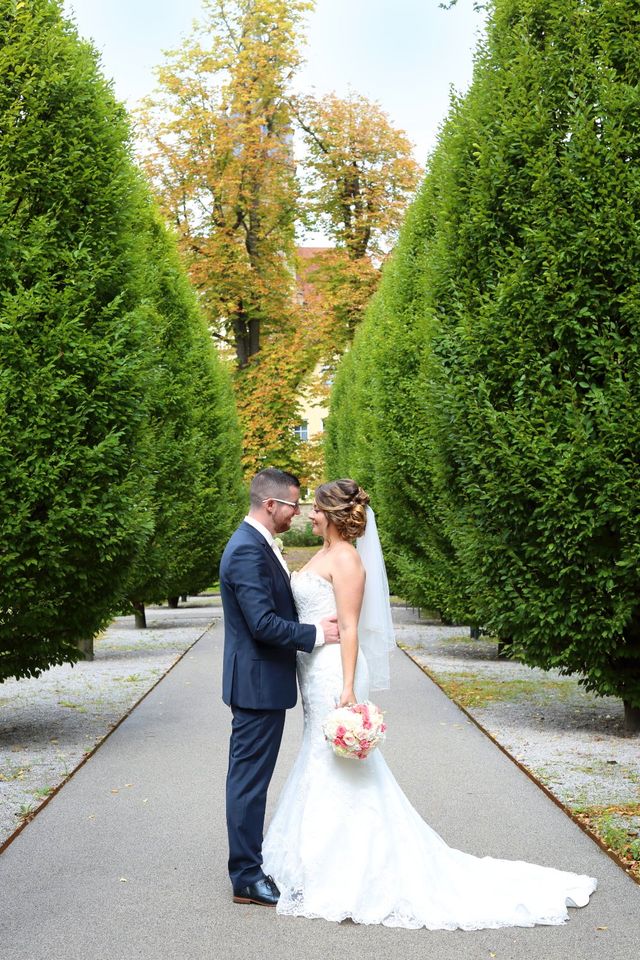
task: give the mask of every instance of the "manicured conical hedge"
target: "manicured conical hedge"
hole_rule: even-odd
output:
[[[152,520],[148,506],[149,484],[136,454],[146,423],[146,312],[141,303],[143,278],[135,241],[142,191],[130,159],[126,116],[97,70],[94,51],[79,40],[53,0],[28,0],[17,4],[1,0],[0,15],[0,677],[33,674],[52,663],[77,659],[76,644],[93,635],[111,614],[130,565],[149,535]]]
[[[35,675],[50,665],[78,659],[79,651],[121,606],[133,582],[149,586],[148,600],[170,591],[193,592],[213,581],[222,543],[237,516],[241,498],[238,427],[229,381],[217,358],[170,239],[155,218],[148,192],[131,159],[128,120],[97,68],[96,55],[63,17],[57,0],[0,1],[0,677]]]
[[[476,610],[489,629],[513,640],[514,650],[530,664],[580,673],[589,689],[622,697],[630,708],[640,706],[640,436],[640,173],[640,116],[637,93],[640,77],[640,11],[634,2],[498,0],[489,28],[488,42],[478,61],[473,86],[448,138],[446,167],[438,187],[442,198],[428,276],[430,327],[425,384],[430,397],[434,437],[444,468],[441,492],[449,527]]]
[[[369,320],[357,330],[352,346],[342,358],[337,370],[332,388],[330,413],[326,421],[324,442],[325,454],[325,472],[328,478],[353,477],[367,490],[372,490],[377,472],[373,459],[376,451],[375,435],[377,431],[374,393],[372,389],[372,380],[376,363],[375,357],[377,346],[375,318],[380,304],[380,299],[375,296],[368,309]]]
[[[435,199],[432,190],[442,149],[431,160],[431,172],[405,220],[397,246],[384,268],[382,280],[355,338],[352,350],[345,355],[338,369],[332,395],[325,445],[327,473],[330,477],[351,475],[370,491],[377,518],[392,589],[414,605],[435,611],[448,620],[468,616],[468,603],[451,543],[445,532],[435,485],[438,466],[437,453],[429,426],[427,399],[423,379],[423,350],[426,333],[426,256],[428,240],[433,235]]]
[[[245,497],[240,465],[241,443],[230,376],[220,361],[177,252],[176,242],[150,210],[146,252],[148,263],[147,279],[154,326],[150,347],[153,351],[153,398],[150,412],[152,441],[147,452],[146,466],[153,478],[154,531],[131,577],[126,593],[140,610],[140,604],[198,592],[215,581],[222,549],[243,509]]]
[[[640,109],[640,9],[629,0],[495,0],[469,94],[453,106],[417,204],[397,253],[383,318],[388,325],[373,389],[381,423],[374,453],[384,511],[406,559],[405,579],[432,592],[438,609],[462,610],[511,643],[511,649],[528,663],[579,674],[589,689],[623,697],[630,725],[640,707],[640,433],[640,329]],[[404,304],[413,303],[416,317],[403,328]],[[416,244],[413,260],[405,248],[411,234]],[[393,521],[393,490],[402,509]],[[426,529],[430,546],[419,559]],[[447,580],[457,584],[447,599]]]

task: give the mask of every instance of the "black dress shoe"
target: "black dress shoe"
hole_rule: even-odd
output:
[[[255,882],[233,891],[233,899],[234,903],[253,904],[275,907],[280,897],[280,892],[272,877],[267,876]]]

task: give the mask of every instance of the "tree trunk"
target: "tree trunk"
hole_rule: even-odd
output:
[[[249,320],[249,357],[253,356],[260,351],[260,320],[254,317]]]
[[[633,706],[627,701],[623,701],[624,707],[624,728],[626,733],[640,733],[640,707]]]
[[[511,638],[498,638],[498,659],[508,659],[508,649],[512,642]]]
[[[84,639],[77,642],[77,646],[82,654],[84,659],[88,661],[93,661],[94,657],[94,650],[93,637]]]
[[[178,608],[179,602],[179,596],[173,596],[168,598],[168,606],[173,609],[174,609]]]
[[[147,628],[145,607],[143,601],[131,601],[132,605],[134,609],[135,623],[136,628],[142,629]]]
[[[242,335],[238,334],[235,341],[236,345],[236,357],[238,368],[242,369],[247,366],[248,360],[248,348],[245,339]]]
[[[248,365],[250,358],[260,351],[261,325],[260,316],[251,316],[251,307],[246,310],[244,302],[240,301],[237,305],[237,311],[233,321],[233,329],[238,369],[242,369]]]
[[[240,369],[246,367],[250,354],[249,336],[244,311],[240,303],[236,315],[233,321],[233,325],[237,364]]]

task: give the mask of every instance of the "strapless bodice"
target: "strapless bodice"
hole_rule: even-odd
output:
[[[292,573],[291,584],[300,623],[314,623],[328,616],[336,616],[336,603],[332,584],[327,579],[311,570],[303,570]]]
[[[333,756],[324,743],[321,724],[328,712],[334,708],[342,690],[342,664],[340,643],[320,645],[310,653],[298,652],[297,657],[297,674],[303,702],[305,717],[305,736],[312,740],[324,759]],[[291,582],[299,620],[303,623],[317,623],[325,617],[336,616],[337,610],[333,586],[327,579],[310,569],[293,573]],[[359,699],[365,699],[368,695],[369,684],[367,667],[363,654],[359,653],[357,663],[354,686]]]

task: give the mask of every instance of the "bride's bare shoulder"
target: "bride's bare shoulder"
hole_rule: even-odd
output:
[[[333,562],[334,567],[333,576],[351,576],[357,573],[363,572],[363,565],[359,554],[355,547],[347,541],[343,541],[335,546]]]

